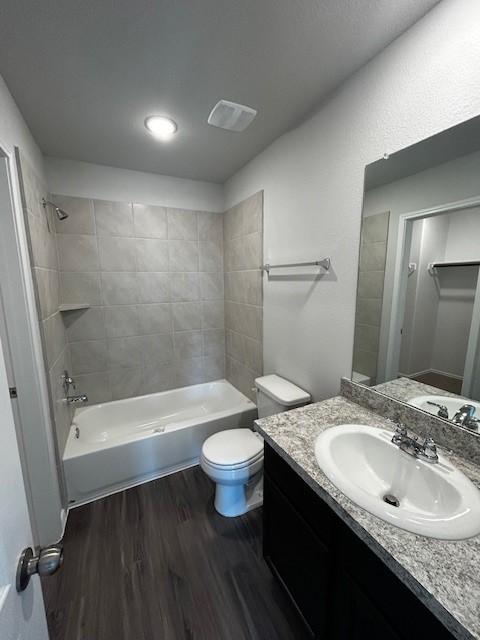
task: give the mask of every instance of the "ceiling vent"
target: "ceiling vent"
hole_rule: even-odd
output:
[[[220,100],[212,110],[208,118],[208,123],[213,126],[237,132],[245,130],[256,116],[257,111],[247,106],[242,105],[224,100]]]

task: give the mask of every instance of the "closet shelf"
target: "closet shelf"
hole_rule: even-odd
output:
[[[436,268],[452,267],[461,266],[480,266],[480,257],[479,259],[475,259],[456,261],[444,261],[432,262],[428,264],[428,269],[429,273],[433,275]]]
[[[74,311],[77,310],[86,309],[90,308],[90,304],[86,303],[65,303],[67,304],[63,304],[59,305],[59,311],[62,312]]]

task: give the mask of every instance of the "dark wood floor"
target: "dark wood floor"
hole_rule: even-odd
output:
[[[115,495],[71,511],[64,540],[65,561],[61,571],[43,582],[51,640],[302,640],[308,637],[293,607],[273,577],[261,555],[261,508],[239,518],[222,518],[213,509],[213,486],[200,469],[196,467]]]
[[[462,389],[463,379],[456,378],[442,374],[431,372],[414,376],[413,375],[412,379],[448,392],[460,395]]]

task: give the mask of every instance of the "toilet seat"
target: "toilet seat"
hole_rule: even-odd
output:
[[[253,432],[248,429],[244,428],[242,429],[233,429],[220,432],[209,437],[204,443],[202,450],[202,457],[207,464],[218,469],[239,469],[250,466],[254,464],[263,458],[263,440],[260,435]]]
[[[211,467],[215,469],[222,470],[234,470],[246,468],[255,465],[259,461],[263,460],[263,450],[257,456],[253,457],[246,461],[240,462],[236,464],[222,464],[212,461],[204,455],[202,457],[204,462]]]

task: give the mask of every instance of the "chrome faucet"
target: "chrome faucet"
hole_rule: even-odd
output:
[[[453,418],[453,422],[458,425],[466,427],[473,430],[477,430],[480,422],[480,419],[475,417],[476,408],[472,405],[468,404],[463,404]]]
[[[71,386],[75,391],[76,387],[74,379],[70,376],[70,375],[67,370],[64,370],[62,374],[63,387],[65,396],[68,396],[69,391]]]
[[[67,370],[64,370],[62,375],[63,385],[64,392],[67,403],[72,404],[79,404],[83,403],[88,402],[88,398],[86,394],[74,395],[69,395],[69,391],[71,386],[76,391],[76,385],[74,379],[70,375]]]
[[[448,410],[446,406],[432,401],[427,401],[427,404],[437,407],[439,409],[437,415],[438,417],[446,419],[450,419],[449,418]]]
[[[69,404],[81,404],[87,402],[88,402],[88,398],[86,394],[79,394],[81,395],[67,396],[66,399]]]
[[[425,462],[433,464],[438,463],[438,456],[436,446],[434,440],[428,436],[424,441],[423,444],[419,444],[417,436],[412,437],[408,436],[408,432],[404,425],[398,424],[391,440],[392,443],[398,446],[401,450],[410,455]]]

